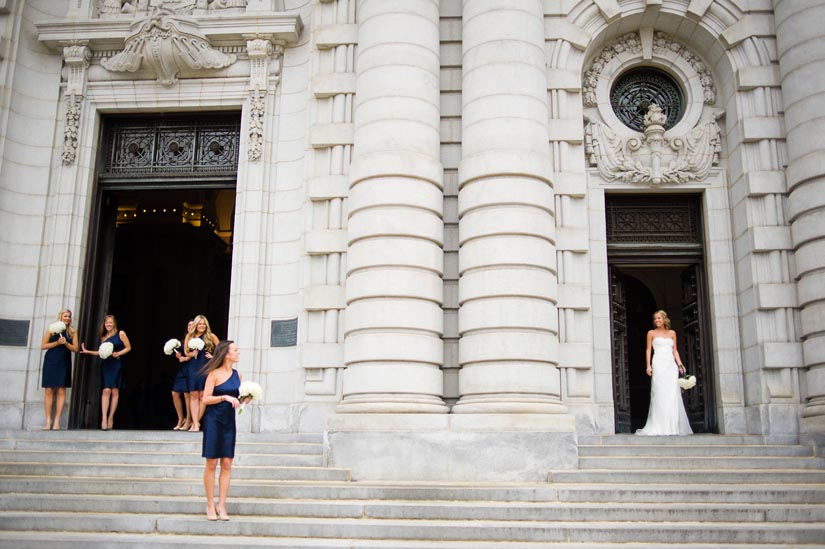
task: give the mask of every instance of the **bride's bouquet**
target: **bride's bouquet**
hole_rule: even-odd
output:
[[[692,388],[696,385],[696,377],[693,375],[689,375],[685,374],[684,376],[678,378],[678,383],[680,388],[684,390],[688,390]]]
[[[60,321],[56,321],[49,325],[49,333],[56,335],[60,334],[66,331],[66,326],[64,322]]]
[[[205,343],[200,337],[194,337],[189,340],[188,344],[188,348],[191,350],[200,351],[204,349]]]
[[[262,396],[262,388],[258,383],[250,381],[244,381],[240,384],[239,391],[239,400],[244,401],[246,398],[249,401],[259,400]],[[247,402],[242,402],[242,403],[238,410],[238,414],[241,414]]]
[[[104,360],[108,358],[112,355],[114,346],[111,342],[104,342],[100,344],[98,351],[99,357]]]
[[[181,342],[177,339],[172,338],[168,340],[164,345],[164,353],[167,355],[172,355],[175,350],[181,346]]]

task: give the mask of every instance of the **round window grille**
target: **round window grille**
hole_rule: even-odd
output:
[[[669,129],[676,125],[682,116],[684,107],[684,97],[681,88],[673,78],[663,71],[646,67],[633,69],[622,74],[615,82],[612,87],[610,97],[612,109],[621,122],[631,129],[638,131],[644,131],[644,117],[650,106],[654,103],[660,107],[667,118],[664,128]]]

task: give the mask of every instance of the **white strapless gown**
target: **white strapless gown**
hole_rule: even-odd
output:
[[[652,362],[652,372],[650,406],[646,424],[642,429],[636,431],[637,435],[655,436],[660,435],[688,435],[692,433],[681,395],[681,390],[678,384],[679,371],[673,355],[673,340],[665,337],[655,337],[652,342],[653,353]]]

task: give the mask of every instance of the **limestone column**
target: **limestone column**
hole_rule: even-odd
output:
[[[802,416],[825,428],[825,32],[821,23],[825,18],[825,4],[820,0],[775,0],[775,22],[787,138],[788,164],[786,171],[792,236],[797,270],[799,303],[801,308],[801,332],[805,370],[802,384],[808,400]]]
[[[554,196],[549,149],[547,83],[545,68],[544,18],[541,0],[463,0],[462,160],[459,171],[459,325],[460,399],[452,410],[456,413],[563,413],[567,411],[560,399],[560,373],[558,367],[558,326],[556,291]]]
[[[439,8],[437,0],[359,0],[357,6],[359,23],[356,90],[354,106],[354,144],[350,178],[344,354],[343,397],[338,409],[339,413],[447,412],[442,396],[443,331],[442,296],[443,247],[442,192],[443,172],[439,157]]]

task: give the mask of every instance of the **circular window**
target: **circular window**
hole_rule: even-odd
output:
[[[655,104],[660,107],[667,120],[663,127],[669,129],[676,125],[682,117],[684,106],[684,96],[682,90],[675,80],[665,72],[648,67],[632,69],[624,73],[616,80],[611,89],[610,98],[612,110],[623,124],[636,131],[644,131],[644,117],[651,105]]]

